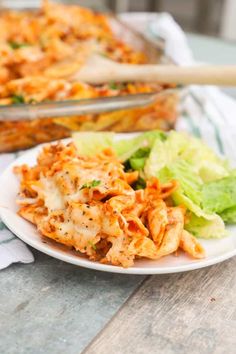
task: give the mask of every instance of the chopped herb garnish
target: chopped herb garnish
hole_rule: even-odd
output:
[[[93,241],[89,241],[88,243],[95,251],[97,249],[96,245],[91,242]]]
[[[93,180],[93,181],[86,183],[81,186],[80,190],[87,188],[92,188],[97,186],[100,185],[101,181],[99,180]]]
[[[12,103],[18,104],[22,104],[25,103],[25,100],[23,95],[21,95],[13,94],[11,98],[12,98]]]
[[[95,187],[99,185],[100,185],[101,181],[99,180],[93,180],[91,184],[91,187]]]
[[[118,89],[118,85],[116,83],[112,82],[110,83],[109,84],[109,88],[113,90],[117,90]]]
[[[9,41],[8,43],[11,48],[14,49],[18,49],[24,47],[30,46],[30,44],[26,43],[21,43],[13,41]]]
[[[38,102],[33,98],[31,98],[28,102],[29,104],[33,104]]]
[[[108,85],[111,90],[121,90],[125,88],[125,85],[120,83],[110,82]]]

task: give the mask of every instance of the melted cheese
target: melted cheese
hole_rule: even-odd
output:
[[[64,209],[64,201],[59,189],[58,188],[53,179],[46,178],[42,178],[41,181],[43,186],[44,202],[46,207],[51,211],[57,210],[60,209]]]

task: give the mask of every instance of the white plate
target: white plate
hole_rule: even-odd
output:
[[[197,260],[191,259],[188,255],[181,253],[177,256],[171,255],[158,260],[148,260],[144,259],[136,261],[134,266],[127,269],[115,266],[102,264],[88,260],[74,251],[70,251],[65,247],[49,240],[43,239],[39,234],[33,225],[17,215],[16,197],[19,189],[19,183],[17,178],[12,171],[14,166],[23,164],[34,165],[39,151],[41,148],[40,146],[22,155],[12,163],[3,173],[0,178],[1,193],[0,194],[0,215],[3,221],[11,231],[26,243],[38,250],[53,257],[75,265],[98,270],[117,273],[134,274],[159,274],[180,272],[203,268],[223,261],[236,255],[236,226],[228,227],[229,236],[222,239],[200,240],[206,251],[207,257],[202,260]],[[121,138],[125,137],[122,133]]]

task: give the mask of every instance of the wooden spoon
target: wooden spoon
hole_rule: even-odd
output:
[[[172,65],[142,65],[124,64],[118,63],[99,55],[93,54],[80,69],[69,77],[70,80],[77,80],[92,84],[99,84],[111,82],[148,82],[171,83],[186,85],[192,84],[205,85],[236,86],[236,65],[203,65],[183,67]]]

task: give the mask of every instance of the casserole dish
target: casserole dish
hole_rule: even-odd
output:
[[[135,83],[96,85],[90,85],[80,82],[72,82],[64,77],[76,66],[81,66],[90,52],[95,51],[119,62],[139,64],[152,63],[160,63],[167,60],[163,54],[162,48],[150,42],[124,24],[117,18],[110,14],[103,14],[75,5],[67,5],[43,1],[40,9],[3,9],[0,14],[0,104],[5,113],[14,104],[20,105],[19,109],[25,110],[25,119],[6,121],[0,109],[0,152],[13,151],[28,148],[37,144],[67,137],[74,131],[109,131],[122,132],[143,131],[153,129],[159,129],[168,130],[174,127],[177,116],[178,95],[170,90],[168,94],[162,95],[149,105],[127,109],[114,110],[88,114],[83,114],[68,116],[65,108],[65,116],[56,117],[56,102],[66,101],[67,107],[70,101],[79,100],[82,105],[86,100],[128,95],[133,95],[162,92],[175,86],[167,85]],[[32,120],[29,115],[30,107],[45,101],[51,110],[50,117],[36,117]]]

